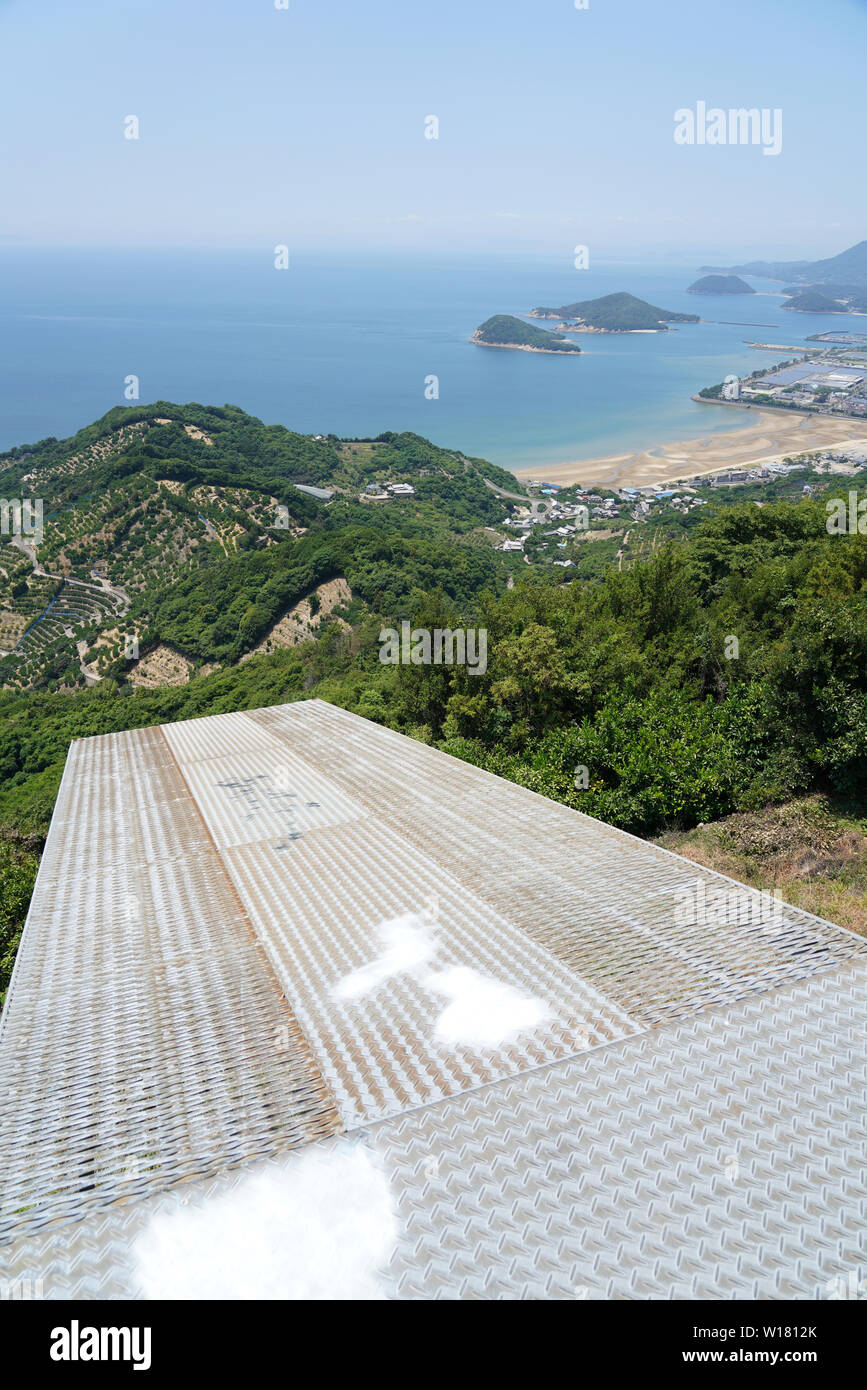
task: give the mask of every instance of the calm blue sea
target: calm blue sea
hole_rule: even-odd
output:
[[[744,427],[744,415],[689,400],[695,390],[778,358],[746,348],[744,339],[799,344],[808,334],[864,320],[783,312],[777,284],[753,282],[771,293],[739,298],[695,297],[684,291],[698,276],[697,265],[657,268],[619,263],[580,272],[553,260],[533,257],[422,258],[295,253],[288,271],[276,271],[267,247],[260,253],[2,251],[0,265],[0,448],[74,432],[124,400],[124,378],[139,376],[142,400],[237,404],[252,414],[300,431],[360,435],[407,429],[509,467],[525,467],[641,448],[706,433]],[[665,308],[699,313],[708,321],[659,335],[583,336],[581,357],[565,358],[483,349],[467,341],[477,324],[495,312],[520,314],[541,303],[554,305],[624,289]],[[439,377],[439,399],[425,399],[425,378]]]

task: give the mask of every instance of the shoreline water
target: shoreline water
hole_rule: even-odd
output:
[[[291,276],[275,276],[269,259],[243,252],[200,256],[192,253],[140,254],[131,278],[127,254],[119,249],[96,256],[69,251],[51,257],[19,250],[6,254],[0,356],[6,389],[0,411],[0,447],[7,449],[50,437],[67,438],[126,400],[125,368],[136,372],[143,401],[234,403],[266,423],[303,433],[372,438],[385,431],[409,431],[513,471],[536,472],[590,459],[632,458],[660,441],[690,441],[702,434],[736,432],[741,417],[699,409],[690,395],[729,374],[747,376],[763,358],[744,338],[794,344],[780,358],[822,350],[815,342],[795,349],[796,327],[808,322],[810,334],[846,327],[837,315],[796,321],[770,309],[779,324],[762,332],[712,320],[732,311],[731,302],[687,294],[696,266],[599,264],[580,281],[586,298],[626,291],[676,312],[702,309],[702,323],[671,324],[668,331],[563,335],[582,349],[580,362],[556,362],[575,353],[496,350],[475,353],[468,339],[474,327],[503,305],[569,302],[576,294],[574,269],[540,259],[455,258],[432,264],[428,257],[360,257],[336,264],[333,255],[300,254]],[[424,390],[432,373],[441,385],[435,398]]]
[[[867,418],[863,422],[863,430],[859,434],[855,417],[834,418],[765,407],[742,405],[757,414],[756,422],[738,430],[659,444],[640,451],[512,469],[518,479],[543,476],[552,482],[613,487],[644,486],[674,482],[727,470],[744,470],[810,451],[838,447],[867,448]]]

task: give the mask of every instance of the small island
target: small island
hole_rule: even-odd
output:
[[[755,294],[756,290],[737,275],[710,274],[703,277],[688,287],[687,293],[696,294],[728,295],[749,294]]]
[[[501,314],[492,316],[478,327],[472,335],[472,342],[487,347],[508,348],[526,351],[552,353],[581,353],[581,348],[560,335],[525,323],[516,317]]]
[[[806,313],[842,313],[846,312],[845,308],[836,300],[814,289],[809,289],[797,294],[781,307],[790,310]]]
[[[537,307],[531,311],[530,317],[561,320],[561,326],[571,332],[650,332],[667,331],[667,325],[672,322],[699,323],[700,316],[663,310],[626,292],[619,292],[588,301],[574,303],[557,308]]]

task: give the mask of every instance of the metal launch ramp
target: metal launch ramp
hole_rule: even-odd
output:
[[[71,747],[0,1029],[0,1281],[51,1297],[616,1298],[830,1298],[864,1286],[863,1035],[867,943],[859,937],[449,756],[318,700],[79,740]]]

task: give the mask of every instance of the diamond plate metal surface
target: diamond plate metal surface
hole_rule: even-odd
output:
[[[224,851],[223,859],[249,917],[254,921],[314,1055],[334,1095],[345,1126],[354,1127],[634,1032],[637,1027],[626,1014],[479,900],[474,893],[386,827],[352,824],[302,837],[286,854],[267,844]],[[437,1024],[448,1002],[437,986],[456,967],[495,980],[545,1005],[551,1019],[506,1044],[486,1046],[437,1039]],[[435,900],[436,917],[423,924],[431,954],[422,969],[395,972],[355,999],[343,1000],[334,993],[344,977],[378,959],[381,924],[419,913],[425,902]]]
[[[157,730],[103,736],[72,746],[0,1027],[0,1245],[42,1225],[101,1205],[162,1189],[180,1180],[333,1132],[340,1126],[331,1097],[190,797]]]
[[[286,740],[242,715],[233,721],[230,754],[216,757],[209,719],[165,727],[164,731],[245,911],[256,928],[347,1127],[354,1127],[637,1031],[629,1015],[480,899],[467,879],[460,880],[358,800],[339,788],[331,775],[337,743],[327,763],[301,758]],[[486,1047],[438,1041],[435,1028],[447,1002],[435,985],[450,968],[472,970],[545,1004],[551,1021],[507,1045]],[[429,937],[429,957],[424,969],[395,971],[356,1000],[344,1001],[334,994],[343,977],[375,961],[384,949],[379,938],[383,926],[407,917],[419,919],[409,933]],[[433,902],[429,921],[420,917]]]
[[[396,1297],[828,1299],[834,1278],[867,1275],[862,1240],[867,1207],[864,1161],[865,1077],[864,1035],[866,967],[860,965],[823,975],[768,999],[756,998],[732,1011],[708,1013],[386,1122],[368,1132],[370,1141],[383,1153],[398,1195],[402,1233],[387,1276]]]
[[[298,1162],[358,1145],[381,1163],[397,1216],[393,1251],[374,1277],[388,1297],[822,1297],[821,1283],[850,1273],[863,1191],[856,1183],[855,1123],[864,1088],[855,1071],[867,942],[792,908],[772,920],[758,895],[655,847],[318,700],[84,740],[72,745],[0,1031],[0,1277],[44,1280],[48,1297],[142,1296],[135,1244],[155,1219],[189,1208],[207,1214],[263,1172],[292,1185]],[[708,892],[735,889],[738,910],[723,922],[679,918],[675,902],[698,883]],[[521,1019],[489,1038],[454,982]]]
[[[247,717],[266,730],[280,733],[294,753],[328,769],[329,778],[413,845],[472,888],[475,894],[644,1027],[672,1021],[718,1003],[736,1001],[752,993],[772,989],[867,952],[863,938],[787,905],[779,922],[768,920],[768,904],[754,891],[637,838],[389,730],[379,729],[371,736],[369,722],[337,707],[311,701],[253,711]],[[725,920],[678,920],[678,906],[701,884],[707,896],[736,898]]]
[[[864,967],[854,965],[780,992],[771,1011],[767,999],[755,998],[733,1010],[712,1012],[383,1121],[348,1137],[317,1142],[294,1156],[249,1163],[38,1231],[5,1251],[4,1279],[43,1279],[46,1298],[142,1297],[139,1243],[155,1218],[174,1220],[191,1210],[223,1220],[221,1202],[261,1175],[282,1180],[302,1153],[315,1159],[349,1143],[361,1144],[380,1163],[396,1215],[392,1254],[371,1273],[383,1296],[400,1299],[825,1299],[867,1272],[862,1240],[867,1203],[864,1175]],[[323,1250],[334,1243],[327,1210],[321,1212]],[[245,1296],[244,1275],[240,1273],[225,1295]],[[185,1296],[197,1296],[193,1273]],[[252,1229],[252,1248],[264,1232]]]

